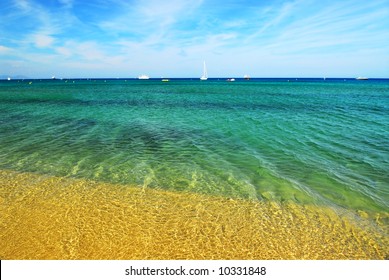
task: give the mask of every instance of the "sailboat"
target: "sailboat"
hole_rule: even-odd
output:
[[[148,80],[149,78],[149,76],[143,74],[139,76],[138,75],[138,79],[143,80]]]
[[[208,79],[206,65],[204,60],[203,67],[203,74],[200,78],[200,80],[206,80]]]

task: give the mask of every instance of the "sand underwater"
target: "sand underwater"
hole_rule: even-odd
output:
[[[177,192],[102,183],[89,180],[75,179],[0,170],[0,205],[1,209],[0,230],[0,259],[190,259],[194,260],[213,259],[369,259],[388,259],[388,229],[383,221],[387,216],[366,217],[362,214],[354,216],[347,213],[336,212],[332,208],[305,205],[236,199],[192,193]]]

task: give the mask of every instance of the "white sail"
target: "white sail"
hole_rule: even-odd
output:
[[[144,80],[148,80],[149,78],[149,76],[143,74],[139,76],[138,75],[138,79]]]
[[[203,74],[200,78],[200,80],[207,80],[208,78],[206,66],[205,62],[204,60],[203,67]]]

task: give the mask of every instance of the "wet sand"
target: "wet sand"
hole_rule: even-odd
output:
[[[388,228],[384,222],[388,215],[378,215],[372,220],[339,212],[325,207],[296,205],[292,203],[258,202],[188,193],[148,189],[76,179],[56,177],[0,170],[0,259],[189,259],[277,259],[386,259],[389,254]]]

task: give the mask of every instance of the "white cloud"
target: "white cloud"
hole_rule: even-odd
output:
[[[55,40],[53,37],[45,34],[36,34],[32,36],[33,41],[36,46],[36,47],[41,48],[47,48],[52,46]]]
[[[0,54],[3,54],[11,52],[13,50],[11,48],[0,45]]]
[[[176,27],[174,25],[187,17],[190,14],[202,3],[202,0],[173,0],[162,3],[158,0],[152,0],[150,1],[136,1],[129,3],[126,1],[121,1],[117,3],[121,8],[121,13],[99,23],[98,24],[102,30],[114,34],[120,34],[123,36],[129,35],[129,39],[133,38],[136,41],[155,41],[149,38],[153,37],[160,40],[167,36],[172,35],[168,33]]]
[[[66,57],[70,57],[73,53],[73,51],[69,48],[63,46],[61,47],[56,47],[55,50],[59,55]]]
[[[337,53],[352,52],[359,48],[372,48],[380,42],[389,42],[388,36],[389,30],[384,31],[376,28],[378,26],[382,26],[384,21],[389,18],[389,10],[382,9],[379,3],[372,4],[367,2],[360,5],[350,5],[352,2],[327,2],[309,6],[313,1],[306,1],[305,5],[301,1],[290,4],[286,4],[276,12],[276,8],[272,9],[268,9],[264,15],[267,19],[261,29],[246,38],[244,42],[248,49],[256,47],[259,51],[293,56],[297,53],[305,53],[303,52],[322,54],[323,52],[332,53]]]
[[[101,50],[100,49],[99,44],[98,44],[94,42],[84,42],[76,45],[75,50],[76,53],[84,59],[86,60],[99,61],[104,60],[104,58],[108,56]]]
[[[73,6],[73,2],[75,1],[71,0],[58,0],[60,4],[61,3],[65,8],[72,8]]]
[[[283,4],[283,5],[279,7],[277,6],[273,8],[267,9],[266,9],[264,14],[262,15],[265,19],[265,21],[263,22],[259,21],[259,30],[250,37],[256,37],[262,34],[272,27],[276,27],[285,19],[293,14],[298,6],[298,2],[294,1],[296,2],[287,2]]]
[[[18,8],[23,11],[28,12],[32,10],[32,4],[31,6],[30,1],[24,0],[15,0],[14,3],[16,6]]]
[[[74,10],[75,0],[57,0],[57,9],[53,9],[44,2],[40,1],[14,0],[7,10],[8,14],[0,15],[9,28],[24,29],[19,33],[9,32],[0,46],[0,54],[10,53],[17,58],[37,63],[32,57],[39,57],[46,66],[53,61],[65,63],[70,72],[72,64],[77,70],[94,68],[106,73],[118,71],[125,73],[144,70],[151,75],[147,68],[154,68],[155,73],[180,71],[175,75],[196,75],[199,66],[205,58],[214,75],[222,75],[228,71],[244,71],[249,68],[253,76],[258,71],[264,73],[270,69],[278,69],[282,72],[286,69],[285,65],[299,64],[301,68],[306,67],[308,73],[312,73],[316,60],[318,72],[321,64],[332,59],[333,65],[327,68],[340,69],[337,65],[339,60],[331,58],[346,55],[360,61],[370,53],[372,57],[388,61],[389,35],[389,8],[382,8],[387,0],[359,1],[356,5],[353,1],[307,0],[283,1],[274,1],[268,6],[259,0],[238,4],[234,1],[220,2],[216,1],[174,0],[163,3],[159,0],[141,1],[111,0],[76,3],[78,10]],[[7,34],[7,29],[0,26],[1,34]],[[301,63],[303,59],[313,61]],[[353,59],[349,59],[345,63],[350,63]]]

